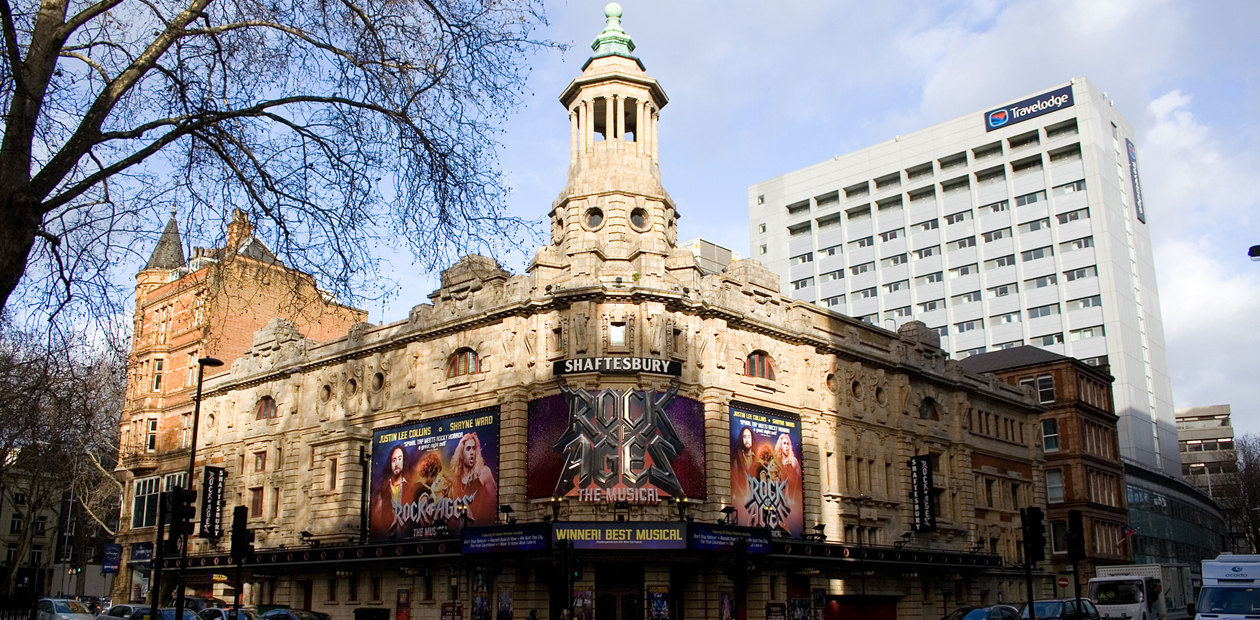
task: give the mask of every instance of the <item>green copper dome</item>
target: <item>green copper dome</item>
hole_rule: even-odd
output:
[[[595,59],[610,56],[618,56],[634,60],[641,69],[645,69],[641,61],[631,53],[635,50],[635,44],[629,35],[622,29],[620,21],[622,14],[622,8],[617,2],[612,2],[605,7],[606,25],[604,29],[596,38],[591,45],[594,53],[583,66],[583,70]]]

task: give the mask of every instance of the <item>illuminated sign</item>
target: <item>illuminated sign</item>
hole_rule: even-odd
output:
[[[1070,85],[1023,100],[985,113],[985,120],[986,132],[998,129],[1034,118],[1041,115],[1070,107],[1074,104],[1072,89]]]
[[[936,519],[935,506],[932,501],[933,485],[933,476],[930,455],[914,456],[909,462],[911,475],[912,530],[916,532],[936,532]]]
[[[481,553],[527,551],[539,551],[548,549],[549,532],[547,524],[514,524],[473,528],[467,528],[462,531],[462,553]]]
[[[687,540],[684,523],[678,522],[643,523],[621,522],[565,522],[553,524],[553,538],[555,542],[570,541],[574,549],[593,550],[602,550],[687,549]]]
[[[594,392],[562,386],[562,394],[529,402],[528,495],[530,499],[566,497],[580,502],[654,504],[665,498],[703,498],[706,493],[704,479],[704,413],[702,403],[678,395],[674,387],[666,392],[605,389]]]
[[[628,357],[593,357],[558,360],[553,363],[553,375],[558,376],[574,373],[589,372],[596,372],[602,374],[628,374],[649,373],[681,376],[681,362],[654,358]]]
[[[226,476],[226,469],[220,467],[206,466],[203,475],[202,508],[200,524],[200,537],[213,539],[222,537],[223,531],[221,526]]]
[[[753,527],[765,527],[793,537],[802,536],[804,528],[803,483],[801,464],[801,441],[800,418],[789,414],[734,403],[730,405],[731,432],[731,490],[737,523]]]

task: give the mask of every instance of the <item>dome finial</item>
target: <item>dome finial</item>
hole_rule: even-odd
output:
[[[622,7],[618,2],[609,2],[605,8],[606,24],[604,29],[591,45],[595,53],[591,59],[608,56],[620,56],[637,60],[633,55],[635,45],[632,39],[623,29],[621,25]]]
[[[616,2],[611,2],[605,6],[605,14],[607,18],[620,18],[622,15],[622,7]]]

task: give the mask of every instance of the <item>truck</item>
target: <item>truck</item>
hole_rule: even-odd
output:
[[[1204,560],[1202,564],[1203,585],[1196,606],[1195,620],[1240,620],[1248,618],[1260,618],[1260,555],[1243,555],[1223,554],[1214,560]]]
[[[1187,620],[1191,617],[1192,591],[1190,566],[1185,564],[1145,564],[1137,565],[1103,566],[1096,569],[1097,576],[1088,581],[1089,596],[1095,603],[1103,620]]]

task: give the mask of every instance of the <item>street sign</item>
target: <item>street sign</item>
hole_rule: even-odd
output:
[[[1060,576],[1057,581],[1058,587],[1064,589],[1068,588],[1070,584],[1068,578],[1064,576]]]

